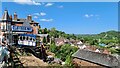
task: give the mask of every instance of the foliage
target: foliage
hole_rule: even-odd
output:
[[[42,29],[39,29],[38,32],[40,34],[47,34],[48,33],[48,29],[46,28]]]
[[[109,44],[110,43],[119,43],[118,38],[119,36],[120,38],[120,33],[116,31],[110,30],[112,31],[103,32],[99,34],[90,34],[92,35],[88,34],[80,35],[76,35],[78,39],[83,38],[84,40],[85,41],[91,44],[92,45],[99,43]],[[96,40],[98,41],[95,41]]]
[[[72,64],[72,62],[71,64],[72,60],[71,56],[67,55],[65,62],[65,64],[70,65],[71,67]]]
[[[110,48],[111,53],[114,54],[115,53],[120,55],[120,49],[116,49]]]
[[[46,43],[47,42],[45,36],[43,39],[43,43]]]
[[[100,48],[105,48],[97,45],[99,45],[99,43],[102,43],[107,45],[111,44],[109,45],[113,44],[118,44],[120,41],[118,40],[120,36],[120,32],[111,30],[112,31],[103,32],[99,34],[77,34],[79,35],[73,34],[66,34],[65,32],[61,31],[59,31],[55,28],[48,29],[46,28],[44,29],[40,29],[39,32],[41,34],[49,34],[50,38],[51,38],[51,42],[54,43],[52,45],[55,43],[54,38],[59,38],[70,39],[79,40],[83,40],[83,43],[87,43],[91,45],[95,45],[99,47]],[[58,49],[58,51],[54,51],[54,50],[53,48],[52,52],[53,52],[57,54],[56,56],[62,59],[63,60],[65,60],[65,58],[62,58],[61,55],[63,56],[67,56],[63,54],[67,54],[68,53],[70,49],[67,49],[71,46],[65,45],[64,47],[64,45],[60,47],[55,47],[56,49],[55,50]],[[110,47],[115,46],[113,45]],[[44,42],[46,42],[45,40]],[[54,48],[54,45],[53,47]]]
[[[49,50],[54,53],[58,50],[55,49],[58,47],[54,44],[51,44]]]
[[[54,53],[55,53],[56,57],[62,59],[60,60],[65,61],[66,64],[71,65],[71,60],[72,62],[71,58],[72,60],[72,54],[76,52],[78,49],[78,48],[71,46],[68,44],[67,44],[60,46],[56,46],[55,44],[51,44],[50,47],[50,49],[49,50]]]

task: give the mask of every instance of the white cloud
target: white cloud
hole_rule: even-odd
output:
[[[41,16],[45,16],[47,14],[43,12],[40,13]]]
[[[33,17],[37,19],[38,17],[39,16],[35,16]]]
[[[33,5],[41,5],[41,3],[37,2],[36,2],[33,0],[15,0],[13,1],[20,4],[24,4]]]
[[[54,20],[52,19],[40,19],[40,21],[45,22],[52,22]]]
[[[91,17],[95,15],[91,14],[90,17],[91,15]]]
[[[87,14],[83,15],[87,18],[91,17]]]
[[[48,3],[44,6],[47,7],[52,6],[54,3]]]
[[[85,14],[84,17],[89,18],[93,17],[99,20],[99,18],[100,20],[99,15],[93,14]]]
[[[83,15],[87,18],[94,17],[98,17],[100,15],[88,14]]]
[[[39,13],[35,13],[32,15],[39,16],[45,16],[47,14],[45,12],[41,12]]]
[[[59,6],[57,7],[59,8],[63,8],[63,5]]]
[[[39,16],[41,14],[37,13],[32,14],[35,15]]]

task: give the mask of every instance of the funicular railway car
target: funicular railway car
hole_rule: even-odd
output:
[[[19,34],[18,37],[18,45],[23,46],[36,46],[36,35],[30,34]]]

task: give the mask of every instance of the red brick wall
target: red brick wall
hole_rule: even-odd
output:
[[[17,26],[22,26],[22,24],[14,24]]]

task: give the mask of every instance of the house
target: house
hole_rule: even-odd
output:
[[[32,31],[27,32],[29,31],[25,32],[26,31],[18,31],[20,32],[24,32],[28,34],[38,34],[38,30],[40,27],[39,23],[34,21],[33,19],[32,21],[32,16],[30,15],[28,15],[26,19],[24,18],[18,18],[18,16],[16,12],[15,12],[13,16],[15,17],[13,19],[11,16],[12,22],[11,24],[15,26],[28,26],[32,27]],[[13,32],[14,32],[14,31],[13,30]]]
[[[86,49],[87,46],[83,44],[78,46],[80,49]]]
[[[72,44],[76,44],[76,40],[72,39],[70,39],[70,41]]]
[[[76,45],[80,45],[84,43],[80,41],[76,43],[78,44]]]
[[[108,49],[104,49],[96,47],[97,46],[86,45],[82,44],[81,46],[77,46],[81,49],[82,49],[95,52],[108,54],[112,54],[111,53]]]
[[[114,56],[108,54],[93,52],[94,51],[82,50],[80,49],[72,55],[73,57],[73,62],[75,65],[82,66],[96,66],[109,67],[114,67],[119,68],[120,66],[120,59],[118,59]]]
[[[5,10],[3,15],[1,19],[0,20],[0,34],[1,32],[0,36],[0,40],[2,40],[4,34],[8,40],[9,38],[9,42],[12,43],[16,43],[17,44],[18,43],[19,35],[20,34],[29,34],[34,35],[38,34],[38,29],[40,29],[40,27],[39,23],[34,21],[33,19],[32,21],[32,16],[30,15],[27,16],[27,18],[18,18],[18,16],[16,12],[13,14],[14,17],[11,16],[13,15],[9,15],[7,10]],[[28,39],[30,38],[28,37],[23,37],[24,40],[25,38]],[[33,40],[32,42],[34,42]]]
[[[63,38],[55,38],[55,42],[56,46],[64,45],[65,43]]]
[[[101,50],[97,49],[94,51],[100,53],[100,51]]]

